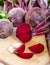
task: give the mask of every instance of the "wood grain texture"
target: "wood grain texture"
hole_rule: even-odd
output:
[[[47,64],[49,61],[49,57],[47,48],[46,44],[45,35],[43,35],[32,37],[31,41],[30,41],[26,43],[26,47],[25,52],[31,52],[28,48],[29,46],[39,43],[43,44],[45,48],[43,52],[39,54],[34,54],[32,58],[27,60],[28,59],[23,59],[14,54],[9,53],[7,49],[8,49],[8,48],[12,43],[21,42],[22,44],[22,42],[18,40],[15,36],[15,34],[14,34],[9,37],[1,41],[0,42],[0,61],[2,61],[8,64],[5,65],[47,65]]]

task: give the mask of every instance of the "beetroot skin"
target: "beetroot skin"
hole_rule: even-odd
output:
[[[32,27],[36,27],[36,25],[37,25],[46,18],[46,10],[44,14],[44,10],[42,10],[42,9],[38,7],[33,7],[35,8],[30,9],[27,13],[25,17],[26,22],[30,24]]]
[[[16,31],[16,36],[23,42],[28,42],[31,38],[32,37],[31,30],[31,26],[30,28],[29,24],[25,23],[23,23],[19,25]]]
[[[8,13],[9,19],[13,24],[14,27],[16,27],[20,25],[24,20],[26,12],[24,9],[17,7],[19,8],[12,8]]]
[[[9,36],[13,33],[13,24],[7,19],[0,19],[0,38],[5,38]]]

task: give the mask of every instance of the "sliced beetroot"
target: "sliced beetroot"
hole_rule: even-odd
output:
[[[28,59],[32,58],[33,54],[34,53],[18,53],[17,55],[22,58],[24,59]]]
[[[16,31],[16,36],[23,42],[27,42],[31,39],[32,35],[30,26],[28,25],[30,24],[24,23],[23,23],[19,25]]]
[[[19,48],[15,48],[17,49],[13,52],[16,53],[20,53],[24,52],[25,48],[25,44],[21,45]]]
[[[29,48],[32,52],[36,54],[39,53],[43,52],[44,50],[44,45],[43,45],[41,43],[34,45],[29,47]]]
[[[23,42],[28,42],[32,37],[33,36],[29,33],[25,34],[23,34],[16,36]]]
[[[26,23],[23,23],[19,25],[16,31],[17,35],[20,34],[27,33],[31,31],[30,25]]]

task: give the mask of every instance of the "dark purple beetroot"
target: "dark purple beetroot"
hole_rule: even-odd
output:
[[[7,19],[0,19],[0,36],[1,38],[5,38],[11,35],[13,31],[13,26],[11,22]]]
[[[22,23],[24,20],[25,15],[26,11],[25,11],[21,8],[14,8],[10,10],[8,14],[9,16],[9,18],[12,22],[14,26],[15,27]]]
[[[44,12],[44,10],[38,7],[33,7],[35,8],[30,9],[26,15],[25,19],[27,23],[28,23],[33,27],[34,27],[46,18],[46,12]]]

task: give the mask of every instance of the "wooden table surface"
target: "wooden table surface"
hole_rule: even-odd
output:
[[[26,43],[26,47],[25,52],[30,52],[28,48],[29,46],[39,43],[43,44],[45,48],[43,52],[39,54],[34,54],[32,58],[30,59],[23,59],[14,54],[9,53],[8,51],[8,47],[13,43],[22,42],[20,41],[16,38],[14,34],[9,37],[1,41],[0,42],[0,61],[4,61],[3,62],[8,64],[5,65],[48,65],[49,59],[49,57],[46,43],[45,35],[43,35],[32,37],[31,41],[30,41]]]

